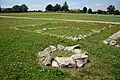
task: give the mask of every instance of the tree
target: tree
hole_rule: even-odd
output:
[[[115,8],[115,6],[111,5],[107,7],[107,10],[108,14],[114,14]]]
[[[0,5],[0,14],[2,12],[1,7]]]
[[[97,14],[97,11],[93,11],[92,14]]]
[[[23,3],[20,7],[20,12],[27,12],[28,11],[28,7],[24,4]]]
[[[18,5],[16,5],[12,7],[13,11],[16,12],[20,12],[20,6]]]
[[[98,15],[99,14],[102,14],[102,10],[97,10]]]
[[[47,5],[45,9],[47,10],[45,11],[53,11],[53,7],[50,3],[49,5]]]
[[[84,14],[85,13],[87,12],[87,8],[85,6],[83,9]]]
[[[61,10],[62,11],[69,11],[69,7],[66,1],[65,2],[62,7]]]
[[[97,10],[97,13],[100,14],[107,14],[107,12],[102,10]]]
[[[115,10],[114,14],[116,15],[120,15],[120,11],[119,10]]]
[[[6,8],[2,10],[2,12],[9,13],[13,12],[13,9],[11,8]]]
[[[88,10],[88,13],[92,14],[92,9],[90,7]]]
[[[107,14],[107,11],[102,11],[102,14]]]
[[[53,7],[53,11],[60,11],[61,7],[59,4],[57,4]]]

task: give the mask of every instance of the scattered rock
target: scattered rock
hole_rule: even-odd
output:
[[[65,47],[62,45],[58,44],[57,47],[58,50],[63,50]]]

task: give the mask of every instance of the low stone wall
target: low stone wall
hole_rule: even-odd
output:
[[[44,50],[37,53],[38,58],[39,62],[46,66],[57,67],[66,68],[64,67],[70,68],[74,68],[78,67],[79,68],[85,65],[88,61],[88,52],[84,50],[79,49],[77,49],[81,47],[79,45],[69,46],[66,47],[62,45],[58,44],[55,48],[55,46],[50,46],[44,49]],[[65,57],[56,57],[58,56],[54,57],[51,56],[52,52],[57,51],[55,50],[61,51],[65,51],[75,53],[71,56]]]
[[[119,47],[120,49],[120,45],[116,43],[118,42],[116,41],[119,37],[120,39],[120,31],[117,32],[110,36],[102,42],[105,44],[112,45],[112,46]]]

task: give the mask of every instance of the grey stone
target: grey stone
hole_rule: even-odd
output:
[[[55,61],[57,61],[57,63],[58,63],[60,67],[67,67],[72,68],[76,67],[76,64],[74,60],[70,57],[57,57],[56,56]]]
[[[86,58],[87,60],[88,56],[89,55],[83,54],[75,54],[71,56],[73,60],[74,58],[74,60],[85,59]]]
[[[120,45],[116,44],[118,45],[114,45],[119,48],[120,48]]]
[[[114,40],[111,40],[109,43],[109,45],[116,45],[118,43]]]
[[[52,52],[57,50],[58,49],[54,46],[49,46]]]
[[[80,54],[82,51],[79,49],[73,49],[72,52],[76,54]]]
[[[108,43],[109,45],[109,42],[105,40],[102,42],[107,45]]]
[[[40,61],[44,61],[47,56],[49,56],[49,53],[48,52],[40,51],[42,52],[38,52],[38,57]]]
[[[44,31],[45,31],[48,29],[46,28],[41,29]]]
[[[52,51],[50,47],[46,47],[48,48],[45,48],[43,52],[51,53]]]
[[[51,65],[51,62],[52,58],[49,53],[48,51],[41,51],[43,52],[38,52],[38,57],[40,62],[42,62],[45,66],[50,65]]]
[[[47,56],[43,62],[42,63],[46,66],[47,66],[51,65],[52,59],[52,57],[51,56]]]
[[[77,68],[78,67],[79,68],[83,66],[84,64],[82,60],[75,60]]]
[[[81,46],[78,45],[80,44],[68,47],[66,47],[65,46],[64,51],[71,51],[76,48]]]
[[[52,67],[59,67],[58,63],[56,61],[52,61]]]
[[[62,45],[58,44],[57,47],[58,50],[63,50],[65,47]]]

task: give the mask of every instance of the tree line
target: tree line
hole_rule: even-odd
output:
[[[120,11],[115,9],[115,6],[111,5],[107,7],[107,11],[101,10],[93,11],[91,8],[87,9],[87,7],[83,7],[83,9],[82,10],[78,9],[75,9],[71,10],[70,11],[69,6],[65,0],[65,2],[62,6],[58,4],[57,4],[54,6],[52,6],[52,4],[47,5],[45,9],[46,9],[46,12],[52,12],[50,11],[59,12],[64,12],[77,13],[83,13],[96,14],[111,14],[120,15]]]
[[[46,12],[52,11],[56,11],[54,12],[59,11],[63,11],[68,12],[69,11],[69,7],[66,1],[65,2],[63,5],[64,6],[62,6],[58,4],[57,4],[54,6],[52,6],[52,4],[47,5],[45,9],[46,9]]]
[[[0,12],[4,12],[2,13],[6,12],[8,13],[11,12],[17,12],[15,13],[22,12],[27,12],[28,10],[28,6],[24,4],[20,5],[15,5],[11,8],[1,8],[1,5],[0,8]]]
[[[111,5],[107,7],[107,11],[101,10],[94,11],[90,8],[85,7],[84,6],[82,10],[78,9],[71,9],[73,10],[69,9],[69,6],[65,0],[65,2],[62,6],[59,4],[57,4],[53,6],[52,4],[48,4],[45,8],[45,12],[62,12],[77,13],[82,13],[97,14],[111,14],[120,15],[120,11],[118,10],[116,10],[115,6]],[[6,8],[2,9],[0,5],[0,12],[28,12],[28,10],[29,9],[27,5],[23,4],[22,5],[18,6],[20,5],[15,5],[11,8]],[[44,12],[41,10],[32,10],[34,11],[29,11],[30,12]]]

